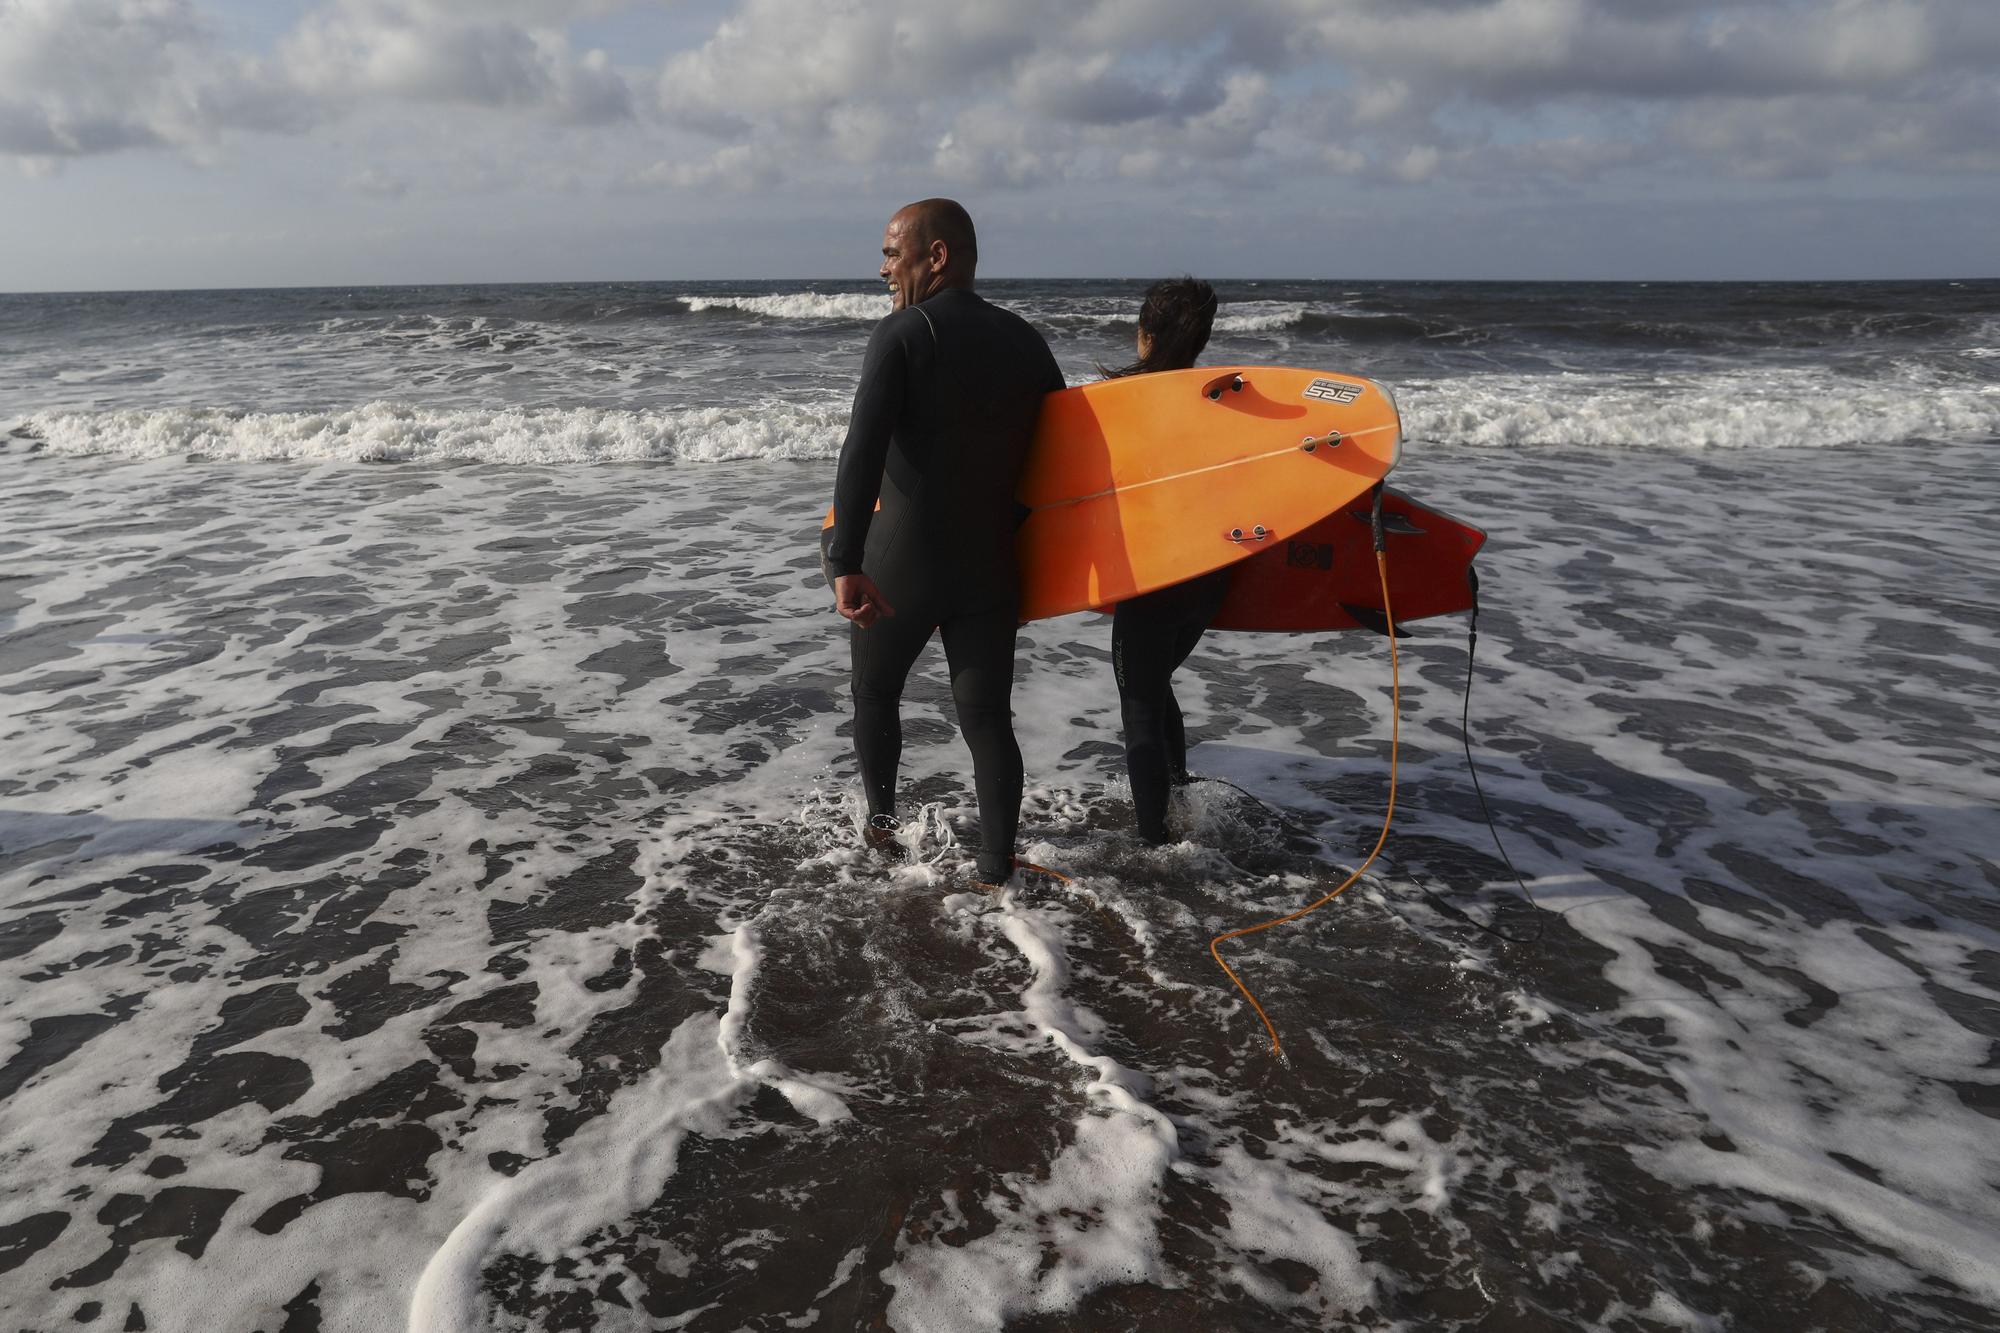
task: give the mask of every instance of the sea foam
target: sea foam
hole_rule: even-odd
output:
[[[1269,332],[1298,325],[1305,320],[1310,308],[1305,303],[1269,301],[1252,301],[1222,304],[1213,322],[1213,330],[1219,333],[1248,333]]]
[[[357,408],[312,412],[237,412],[192,408],[43,413],[26,422],[25,432],[51,453],[106,454],[143,458],[193,456],[222,461],[280,460],[376,462],[471,460],[512,464],[624,462],[715,462],[749,458],[829,458],[837,451],[846,416],[845,404],[775,404],[744,408],[625,409],[571,408],[441,408],[375,401]]]
[[[763,295],[726,296],[687,296],[682,298],[689,311],[732,310],[771,318],[807,320],[875,322],[891,312],[890,300],[885,293],[836,292],[832,293],[801,292]]]
[[[732,311],[774,319],[795,320],[873,322],[892,312],[887,295],[863,292],[798,292],[760,295],[686,296],[680,298],[690,312]],[[1315,308],[1304,302],[1256,300],[1221,304],[1213,326],[1216,332],[1258,333],[1292,327],[1302,323]],[[1136,323],[1140,301],[1133,299],[1072,299],[1061,303],[1031,302],[1021,311],[1031,318],[1077,321],[1108,325]]]
[[[1678,450],[1823,447],[1927,441],[1976,441],[2000,435],[2000,391],[1990,386],[1930,387],[1849,380],[1819,371],[1771,371],[1748,377],[1728,374],[1545,376],[1484,376],[1395,386],[1406,438],[1452,445],[1608,447]]]
[[[240,412],[195,408],[44,412],[26,420],[16,438],[53,453],[154,457],[196,456],[215,461],[299,460],[357,462],[473,461],[504,464],[704,463],[754,459],[821,459],[836,456],[846,427],[846,403],[829,398],[817,402],[771,401],[734,406],[635,409],[430,407],[390,401],[319,412]],[[1875,443],[1976,441],[2000,436],[2000,389],[1986,386],[1894,386],[1847,382],[1819,372],[1767,372],[1753,378],[1722,374],[1667,376],[1487,376],[1396,385],[1406,439],[1445,445],[1683,450],[1824,447]]]
[[[184,466],[174,461],[10,456],[27,484],[5,492],[15,667],[0,712],[16,785],[0,810],[9,947],[0,1142],[10,1161],[5,1327],[107,1326],[277,1328],[535,1329],[588,1307],[598,1326],[993,1328],[1026,1318],[1081,1327],[1431,1326],[1446,1300],[1495,1324],[1752,1323],[1778,1299],[1840,1301],[1851,1326],[1977,1329],[2000,1295],[1990,1105],[1992,896],[1979,851],[1999,841],[1981,745],[2000,633],[1984,551],[1991,450],[1938,448],[1919,476],[1863,474],[1843,456],[1440,449],[1409,459],[1415,489],[1491,528],[1473,729],[1495,818],[1547,915],[1545,943],[1502,947],[1426,904],[1450,896],[1486,920],[1498,878],[1457,747],[1464,655],[1450,632],[1410,640],[1398,700],[1375,638],[1209,635],[1176,682],[1201,774],[1199,845],[1147,850],[1130,834],[1102,621],[1039,622],[1023,633],[1015,714],[1030,786],[1024,853],[1076,880],[970,893],[965,848],[940,834],[899,867],[869,858],[851,826],[792,818],[823,783],[850,793],[842,634],[810,550],[825,483],[802,468],[543,469]],[[1208,955],[1211,935],[1309,902],[1380,827],[1391,707],[1405,726],[1389,863],[1334,907],[1232,951],[1285,1035],[1284,1065]],[[943,658],[930,652],[909,682],[906,789],[951,825],[972,809]]]

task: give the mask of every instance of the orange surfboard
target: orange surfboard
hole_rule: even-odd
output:
[[[1368,491],[1392,468],[1400,448],[1400,423],[1390,395],[1370,380],[1326,371],[1248,366],[1194,369],[1109,379],[1061,391],[1047,397],[1016,496],[1029,511],[1018,536],[1023,622],[1100,607],[1191,578],[1272,548]]]
[[[1381,578],[1374,556],[1370,496],[1364,495],[1286,540],[1238,565],[1213,628],[1252,631],[1328,631],[1357,628],[1385,631]],[[1471,565],[1486,538],[1486,533],[1393,489],[1386,489],[1382,506],[1389,589],[1396,624],[1470,609],[1472,604]]]

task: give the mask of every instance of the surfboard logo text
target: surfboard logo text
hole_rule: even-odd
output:
[[[1287,565],[1296,568],[1311,568],[1329,572],[1333,567],[1333,548],[1331,544],[1320,544],[1295,540],[1289,542],[1287,548]]]
[[[1365,389],[1363,385],[1318,378],[1312,381],[1303,393],[1303,397],[1339,404],[1349,404],[1355,401]]]

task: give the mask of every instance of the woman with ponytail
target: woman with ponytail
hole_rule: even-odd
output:
[[[1169,842],[1166,814],[1170,786],[1188,784],[1184,724],[1170,680],[1209,626],[1227,594],[1231,571],[1226,568],[1121,602],[1114,611],[1112,659],[1120,696],[1127,768],[1140,838],[1153,846]],[[1148,290],[1138,319],[1137,360],[1111,377],[1190,368],[1208,342],[1218,301],[1210,285],[1191,276],[1157,282]]]

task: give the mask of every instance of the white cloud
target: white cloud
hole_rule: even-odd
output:
[[[758,123],[772,123],[795,132],[809,132],[836,106],[871,92],[870,101],[896,90],[894,22],[888,10],[787,0],[746,0],[739,13],[724,22],[705,45],[669,58],[658,81],[659,105],[668,116],[693,128],[729,132]]]
[[[903,130],[896,117],[887,108],[858,104],[847,104],[832,109],[826,120],[826,132],[830,147],[839,160],[850,163],[870,163],[882,160],[898,150]]]
[[[1826,176],[1846,168],[1862,167],[1992,174],[2000,171],[2000,96],[1989,88],[1933,101],[1886,104],[1858,97],[1799,96],[1773,99],[1710,99],[1683,109],[1668,123],[1667,140],[1683,154],[1717,165],[1731,175],[1752,180]]]
[[[303,120],[271,73],[260,61],[219,50],[214,33],[188,0],[7,0],[0,4],[0,153],[52,160],[140,147],[188,146],[206,142],[225,129],[282,130],[297,129]]]
[[[1070,153],[1056,154],[1036,142],[1019,120],[1003,105],[987,103],[964,109],[937,143],[930,166],[940,178],[961,186],[1019,186],[1067,175],[1074,159]]]
[[[743,0],[707,41],[666,61],[659,83],[659,105],[672,123],[729,141],[758,137],[788,149],[796,170],[810,174],[816,161],[871,161],[893,169],[927,161],[931,171],[956,184],[1020,186],[1096,173],[1148,176],[1191,158],[1243,154],[1270,116],[1269,84],[1255,72],[1233,67],[1227,55],[1242,15],[1169,0],[1100,0],[1092,5],[1032,0],[1003,5],[947,0],[916,6],[793,0]],[[1247,8],[1269,10],[1275,0],[1246,0]]]
[[[1442,153],[1433,145],[1417,145],[1407,149],[1388,165],[1390,173],[1394,178],[1405,183],[1419,183],[1430,179],[1435,175],[1442,160]]]
[[[958,183],[1022,186],[1102,173],[1157,180],[1205,162],[1271,178],[1306,161],[1404,183],[1489,176],[1492,162],[1570,182],[1669,155],[1714,174],[1809,172],[1856,161],[1915,169],[1984,170],[1972,146],[1947,147],[1944,129],[1863,135],[1859,152],[1835,139],[1846,106],[1873,107],[1889,119],[1908,119],[1911,105],[1964,107],[1964,83],[1993,88],[2000,63],[2000,0],[1240,0],[1224,8],[1179,0],[990,3],[948,0],[917,6],[811,0],[741,0],[705,43],[666,62],[659,103],[674,122],[728,141],[757,136],[808,176],[820,160],[908,162],[928,143],[931,169]],[[1767,102],[1794,124],[1759,136],[1738,114]],[[834,124],[863,108],[876,130],[832,148]],[[1579,134],[1569,122],[1582,118],[1617,127],[1611,134]],[[1813,128],[1813,98],[1827,99],[1825,127]]]
[[[566,121],[587,124],[625,119],[633,111],[630,90],[604,51],[572,52],[562,22],[607,5],[512,2],[471,7],[434,0],[342,0],[307,17],[282,45],[284,66],[298,87],[334,105],[382,97],[498,108],[538,108]]]
[[[1217,104],[1186,120],[1178,135],[1188,150],[1197,157],[1245,156],[1254,151],[1263,132],[1270,124],[1278,103],[1267,76],[1243,71],[1229,76],[1223,82]]]
[[[739,193],[774,185],[782,174],[776,161],[769,151],[759,145],[744,143],[729,145],[717,150],[704,159],[679,161],[662,160],[629,175],[620,183],[627,188],[669,187],[690,190],[720,189]]]
[[[1025,64],[1012,86],[1013,102],[1023,110],[1047,119],[1086,125],[1119,125],[1172,113],[1187,96],[1158,79],[1143,78],[1119,68],[1115,53],[1103,51],[1081,56],[1065,52],[1041,52]]]
[[[1579,94],[1668,99],[1880,90],[1955,69],[1990,75],[2000,58],[2000,7],[1987,0],[1700,0],[1348,0],[1328,6],[1296,0],[1308,50],[1316,57],[1399,78],[1443,96],[1539,101]]]
[[[403,177],[385,170],[378,166],[368,166],[350,175],[345,182],[347,188],[358,193],[389,199],[400,199],[409,192],[409,181]]]
[[[0,152],[38,161],[162,146],[199,154],[229,131],[301,133],[362,102],[385,99],[535,110],[561,121],[590,124],[627,118],[633,109],[629,88],[604,51],[572,52],[563,29],[570,21],[622,7],[630,0],[486,0],[475,8],[449,0],[337,0],[307,14],[270,59],[225,49],[216,23],[192,0],[0,0]]]
[[[959,184],[1007,187],[1122,179],[1167,182],[1184,173],[1253,184],[1322,168],[1384,182],[1491,181],[1504,171],[1559,186],[1671,161],[1682,174],[1756,179],[1858,170],[1990,173],[2000,132],[2000,0],[1233,0],[1225,6],[1194,0],[731,0],[706,37],[640,70],[582,41],[580,23],[661,0],[319,0],[264,57],[226,49],[198,0],[0,0],[0,151],[44,163],[90,153],[167,148],[199,156],[232,132],[301,132],[350,115],[435,138],[491,126],[495,146],[518,116],[583,137],[534,143],[604,146],[600,179],[673,190],[778,186],[811,190],[939,176]],[[417,108],[459,107],[447,132]]]

